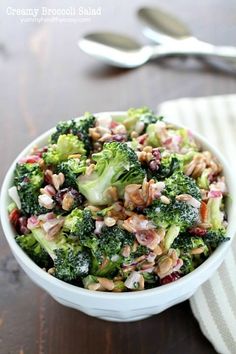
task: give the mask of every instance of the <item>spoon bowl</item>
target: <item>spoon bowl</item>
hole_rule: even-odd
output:
[[[141,46],[138,42],[131,38],[127,36],[110,32],[97,32],[95,33],[91,33],[86,35],[80,40],[78,44],[81,49],[88,54],[109,64],[114,66],[126,68],[132,68],[137,67],[145,63],[150,57],[152,51],[150,46]]]
[[[188,27],[182,21],[178,19],[174,16],[165,12],[156,7],[143,7],[139,9],[137,14],[139,19],[144,26],[143,31],[144,35],[158,43],[167,43],[175,41],[184,40],[184,39],[192,37],[191,33]]]

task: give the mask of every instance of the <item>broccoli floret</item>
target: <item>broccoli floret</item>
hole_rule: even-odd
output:
[[[128,110],[127,115],[126,117],[119,117],[119,118],[115,120],[123,124],[126,128],[129,134],[131,132],[136,129],[136,125],[139,121],[144,123],[143,131],[139,133],[141,133],[145,132],[149,124],[155,123],[158,121],[163,119],[163,117],[158,117],[160,116],[155,115],[153,111],[146,107],[141,107],[143,108],[132,108]]]
[[[171,153],[166,154],[165,151],[162,155],[159,167],[156,171],[152,171],[152,175],[154,175],[158,180],[162,180],[171,176],[175,173],[179,172],[183,172],[184,170],[185,165],[190,161],[191,161],[196,152],[192,151],[191,151],[186,154],[182,155],[183,154]]]
[[[97,277],[93,275],[89,275],[83,278],[83,284],[85,289],[89,289],[89,287],[91,284],[98,283]]]
[[[90,210],[89,209],[85,209],[81,210],[77,208],[70,213],[70,214],[65,217],[64,224],[62,230],[62,231],[66,233],[67,236],[73,239],[79,239],[80,244],[84,246],[84,244],[88,238],[90,238],[95,228],[95,222],[92,218],[92,214]]]
[[[158,278],[159,277],[155,274],[146,272],[142,272],[143,278],[144,276],[145,285],[145,289],[149,289],[157,286]]]
[[[135,238],[133,234],[116,226],[110,227],[103,227],[98,239],[97,248],[92,250],[93,258],[93,262],[91,274],[99,276],[113,276],[116,271],[117,273],[124,258],[121,254],[122,250],[125,245],[132,245]]]
[[[195,224],[199,217],[199,213],[197,209],[186,203],[181,201],[175,201],[168,204],[163,203],[159,200],[155,200],[150,207],[146,208],[144,211],[148,218],[152,220],[157,227],[167,228],[174,225],[180,227],[181,232],[194,224]]]
[[[191,236],[186,232],[183,233],[180,233],[176,239],[175,237],[174,243],[173,241],[172,247],[176,249],[179,249],[181,253],[189,253],[192,249],[196,248],[203,247],[205,248],[205,252],[209,251],[205,242],[205,237],[204,240],[200,237]]]
[[[56,173],[60,173],[60,172],[64,174],[65,180],[63,184],[64,187],[72,187],[76,189],[78,189],[77,178],[78,176],[86,171],[86,163],[85,159],[80,160],[76,158],[71,158],[71,159],[61,162],[58,166],[57,164]]]
[[[88,199],[88,201],[94,205],[103,205],[110,204],[111,202],[109,195],[106,191],[111,185],[117,188],[119,196],[122,197],[124,193],[124,189],[126,185],[134,183],[142,183],[145,174],[135,152],[126,145],[128,144],[117,142],[105,143],[102,152],[100,152],[91,156],[96,163],[94,170],[89,176],[78,176],[78,184],[80,192]]]
[[[66,281],[71,281],[88,274],[91,260],[88,252],[84,250],[79,252],[74,250],[57,249],[55,251],[56,257],[54,261],[55,271],[55,276],[60,279]]]
[[[181,169],[181,161],[176,156],[172,154],[161,159],[161,162],[159,167],[156,171],[152,171],[152,173],[158,180],[162,180],[169,177],[175,172],[180,169]]]
[[[210,197],[207,203],[207,222],[213,226],[211,227],[215,230],[223,228],[222,227],[223,216],[223,212],[221,211],[222,201],[222,196],[219,197],[211,198]]]
[[[65,281],[69,282],[77,279],[82,276],[86,276],[89,272],[90,265],[91,261],[89,253],[80,246],[78,242],[72,241],[67,238],[63,232],[59,233],[55,239],[51,240],[47,239],[44,233],[41,228],[36,228],[32,230],[33,235],[35,238],[50,256],[54,262],[55,271],[54,275],[58,278]]]
[[[46,268],[46,269],[50,268],[53,264],[52,260],[47,253],[36,240],[32,234],[30,233],[31,234],[16,236],[16,241],[18,244],[23,250],[36,264],[42,268]]]
[[[134,241],[135,238],[133,234],[117,226],[114,226],[110,227],[104,226],[101,233],[99,237],[99,249],[107,256],[111,258],[113,256],[119,254],[122,248],[126,245],[132,245]]]
[[[93,128],[95,125],[95,121],[96,121],[95,117],[91,114],[87,112],[87,113],[84,114],[84,117],[77,121],[76,129],[77,131],[77,135],[79,135],[81,140],[83,141],[85,148],[88,154],[90,153],[92,146],[92,141],[89,135],[89,128]]]
[[[78,154],[85,154],[84,144],[83,143],[78,137],[71,134],[66,134],[68,135],[60,135],[58,139],[57,144],[52,144],[48,146],[48,151],[43,154],[43,158],[46,164],[49,165],[56,165],[63,161],[67,160],[69,156],[69,155]]]
[[[95,117],[89,113],[85,113],[83,117],[78,120],[73,120],[61,122],[57,125],[56,130],[56,132],[52,134],[50,141],[52,144],[56,144],[58,140],[59,136],[66,134],[72,134],[76,136],[82,141],[83,141],[87,153],[89,153],[91,148],[91,141],[89,135],[89,128],[90,128],[94,127],[95,123]]]
[[[184,194],[188,194],[200,201],[201,199],[201,195],[200,190],[197,185],[194,179],[185,175],[182,171],[178,171],[173,174],[173,175],[166,179],[165,180],[165,192],[167,196],[171,198],[175,198],[177,195]]]
[[[184,254],[180,256],[181,260],[182,258],[183,264],[180,269],[180,272],[184,275],[185,275],[192,272],[196,267],[196,265],[192,256],[188,254]]]
[[[69,120],[67,121],[63,121],[58,123],[56,127],[56,131],[51,135],[50,139],[50,143],[52,144],[56,144],[58,140],[58,139],[61,135],[72,134],[73,134],[73,132],[76,127],[76,121],[74,120]]]
[[[47,212],[47,210],[39,205],[38,198],[40,193],[40,189],[43,185],[44,181],[44,176],[39,164],[35,163],[26,163],[22,164],[17,164],[15,170],[14,179],[14,183],[17,189],[20,198],[21,204],[21,213],[24,215],[38,215]]]
[[[167,229],[167,231],[164,240],[164,246],[167,251],[171,246],[172,248],[172,244],[180,232],[182,232],[197,222],[199,217],[199,212],[197,209],[186,203],[181,201],[174,201],[169,204],[164,204],[159,200],[155,200],[150,207],[146,208],[144,212],[153,223],[158,227]]]
[[[222,228],[221,229],[215,230],[208,230],[205,236],[204,235],[204,240],[207,246],[212,250],[216,249],[221,243],[229,240],[231,238],[227,237],[226,236],[226,230]]]

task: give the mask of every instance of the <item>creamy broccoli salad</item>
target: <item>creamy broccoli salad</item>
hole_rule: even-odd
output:
[[[137,109],[129,109],[126,115],[113,117],[103,114],[95,117],[87,112],[82,118],[59,123],[46,146],[40,148],[36,146],[31,153],[17,162],[14,174],[14,185],[8,190],[12,201],[8,208],[10,220],[16,230],[16,241],[19,245],[37,265],[53,276],[66,282],[91,290],[119,292],[141,290],[160,286],[175,281],[191,272],[208,258],[220,243],[227,240],[226,235],[227,219],[225,209],[225,202],[227,191],[221,165],[210,151],[205,151],[194,138],[190,131],[167,123],[146,107]]]

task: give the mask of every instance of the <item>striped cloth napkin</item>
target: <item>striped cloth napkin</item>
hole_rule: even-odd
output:
[[[204,334],[212,344],[217,352],[224,354],[236,354],[236,237],[234,241],[225,261],[221,266],[214,274],[210,280],[206,282],[201,286],[190,300],[191,307],[194,315],[198,321],[201,329]],[[204,98],[186,98],[165,102],[159,106],[158,112],[171,122],[176,123],[181,123],[200,133],[209,139],[209,142],[217,146],[231,164],[232,168],[236,171],[235,161],[236,151],[236,146],[235,142],[236,134],[236,95],[226,95],[224,96],[216,96]]]

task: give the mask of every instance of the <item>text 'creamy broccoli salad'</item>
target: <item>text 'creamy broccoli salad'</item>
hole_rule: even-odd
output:
[[[59,123],[50,138],[48,145],[41,148],[35,147],[31,154],[18,161],[15,170],[13,187],[8,192],[13,201],[9,206],[9,217],[17,232],[16,241],[35,263],[53,276],[66,282],[92,290],[120,292],[153,288],[172,282],[191,272],[208,258],[221,242],[226,240],[226,226],[225,201],[227,194],[222,168],[210,151],[203,151],[189,130],[172,126],[147,108],[129,109],[126,115],[113,118],[108,115],[95,116],[86,113],[83,118]]]

